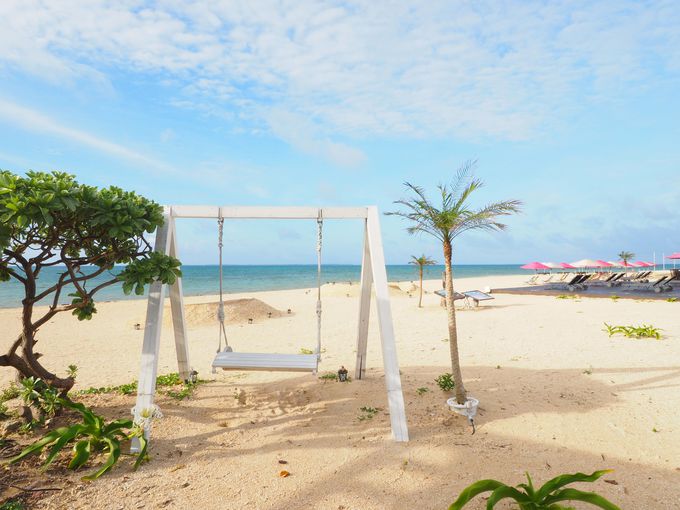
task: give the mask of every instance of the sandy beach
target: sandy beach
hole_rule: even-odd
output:
[[[596,485],[596,490],[625,509],[668,509],[680,507],[680,412],[680,324],[677,319],[680,303],[626,299],[557,299],[552,296],[496,295],[494,300],[458,313],[461,360],[468,393],[482,401],[474,437],[465,419],[452,414],[444,404],[447,397],[433,382],[437,375],[450,371],[445,311],[433,291],[441,282],[428,281],[421,310],[409,281],[391,289],[391,300],[411,442],[399,444],[391,442],[376,316],[372,315],[368,351],[368,377],[345,384],[325,382],[311,375],[274,373],[210,372],[210,363],[217,347],[217,326],[212,316],[214,297],[186,297],[192,366],[210,383],[199,386],[193,398],[179,402],[160,396],[157,401],[165,416],[154,424],[150,462],[134,473],[126,461],[96,483],[81,483],[79,475],[60,470],[53,478],[64,490],[47,496],[37,508],[136,508],[369,509],[446,508],[466,485],[480,478],[496,478],[511,484],[522,483],[525,470],[539,483],[563,472],[615,469]],[[138,377],[139,363],[146,301],[101,302],[94,320],[81,323],[64,313],[40,331],[39,349],[49,367],[63,373],[71,362],[79,367],[76,390],[130,382]],[[229,341],[235,350],[292,353],[315,347],[315,294],[307,289],[228,296],[235,301],[227,313]],[[324,286],[323,353],[320,374],[346,366],[354,374],[358,285],[336,284]],[[651,324],[663,329],[663,340],[637,340],[606,336],[604,324]],[[134,396],[92,395],[81,398],[108,417],[125,417],[134,403]],[[457,279],[458,291],[519,286],[526,277]],[[0,343],[4,350],[19,329],[18,309],[1,309]],[[159,373],[177,371],[171,327],[164,327]],[[361,406],[380,409],[375,418],[359,420]],[[3,386],[14,378],[11,369],[0,371]],[[279,478],[281,468],[290,471],[290,477]],[[482,498],[469,508],[484,508]]]

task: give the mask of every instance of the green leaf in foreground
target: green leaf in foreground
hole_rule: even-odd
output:
[[[600,470],[588,475],[583,473],[563,474],[550,480],[537,490],[535,490],[531,478],[527,472],[528,484],[519,484],[518,488],[512,487],[495,480],[483,480],[473,483],[462,491],[454,503],[450,505],[449,510],[461,510],[475,497],[486,492],[491,492],[486,505],[487,510],[492,510],[499,501],[506,499],[511,499],[515,501],[521,510],[556,510],[569,508],[557,504],[564,501],[580,501],[605,510],[621,510],[619,507],[598,494],[564,487],[573,483],[582,482],[594,482],[611,470]]]

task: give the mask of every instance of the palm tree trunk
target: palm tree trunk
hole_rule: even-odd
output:
[[[456,401],[460,404],[465,403],[466,393],[463,383],[459,357],[456,319],[454,301],[453,276],[452,267],[452,249],[450,241],[444,241],[443,245],[445,264],[445,279],[446,303],[448,322],[450,353],[452,372],[455,384],[455,395]]]
[[[423,266],[420,266],[419,271],[420,286],[419,295],[419,302],[418,307],[421,308],[422,306],[423,286]]]

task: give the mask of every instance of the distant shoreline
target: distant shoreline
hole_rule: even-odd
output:
[[[224,291],[228,294],[234,294],[267,291],[304,289],[316,287],[316,265],[306,264],[295,265],[224,265]],[[184,265],[183,270],[183,290],[186,297],[218,294],[218,265]],[[490,276],[521,275],[528,274],[517,265],[503,264],[462,264],[454,266],[455,278]],[[360,279],[361,265],[327,264],[322,267],[322,282],[346,282],[358,283]],[[19,306],[23,295],[23,287],[17,281],[0,282],[0,308],[15,308]],[[387,265],[388,282],[418,281],[418,271],[414,265]],[[101,302],[140,299],[140,296],[125,296],[119,286],[113,286],[99,294],[96,301]],[[56,281],[63,268],[51,267],[43,269],[39,285],[45,288]],[[432,280],[440,280],[444,265],[426,266],[423,279]],[[65,297],[69,292],[62,292]]]

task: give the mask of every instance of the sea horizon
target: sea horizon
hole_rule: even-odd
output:
[[[315,287],[317,283],[316,264],[230,264],[223,266],[224,290],[226,294],[280,290],[289,290]],[[183,264],[182,269],[182,278],[183,292],[185,296],[214,295],[219,293],[219,266],[215,264]],[[520,269],[519,264],[457,264],[453,266],[455,278],[501,275],[528,274],[525,270]],[[361,271],[361,264],[324,264],[322,268],[322,283],[359,282]],[[24,294],[23,286],[15,280],[0,283],[0,308],[11,308],[20,307]],[[390,264],[386,266],[388,281],[416,281],[418,277],[418,269],[412,264]],[[147,295],[124,295],[121,286],[115,285],[98,292],[94,300],[98,302],[132,299],[143,299]],[[55,283],[59,274],[63,271],[59,266],[44,268],[38,280],[38,289],[44,289]],[[425,266],[423,277],[426,280],[439,279],[444,269],[443,265]],[[91,285],[107,280],[108,277],[92,279]],[[63,292],[61,302],[65,302],[70,291]],[[47,304],[46,300],[39,304]]]

